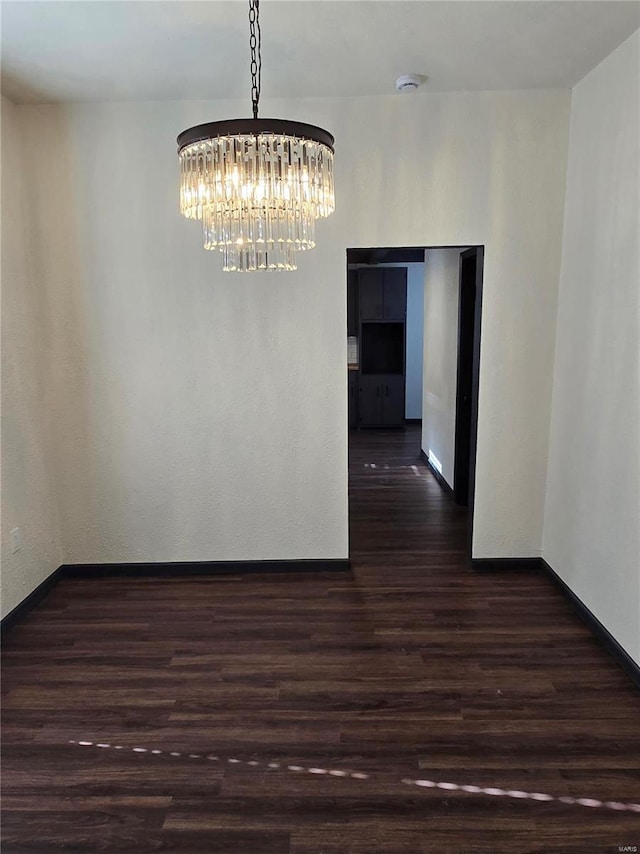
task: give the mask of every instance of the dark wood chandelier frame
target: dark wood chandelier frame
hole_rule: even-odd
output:
[[[241,118],[206,123],[195,126],[184,131],[177,137],[178,152],[195,143],[224,136],[255,136],[267,134],[278,136],[294,137],[319,143],[334,151],[334,136],[322,128],[310,124],[282,119],[250,118]]]

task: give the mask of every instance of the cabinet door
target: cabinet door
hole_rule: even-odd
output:
[[[402,426],[404,422],[405,410],[405,379],[403,375],[388,375],[379,377],[382,396],[382,423],[386,426]]]
[[[389,320],[404,320],[406,316],[406,308],[407,272],[406,268],[386,268],[384,271],[384,282],[383,289],[384,293],[383,302],[384,307],[383,309],[384,319]]]
[[[384,292],[384,271],[380,269],[371,268],[373,269],[360,269],[358,272],[358,287],[360,310],[360,321],[373,320],[379,320],[383,318]]]
[[[380,377],[376,375],[360,375],[359,414],[359,422],[361,426],[379,426],[382,422],[382,401]]]

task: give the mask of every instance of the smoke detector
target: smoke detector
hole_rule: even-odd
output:
[[[405,74],[400,76],[396,80],[396,89],[400,92],[410,92],[416,90],[426,79],[424,76],[415,74]]]

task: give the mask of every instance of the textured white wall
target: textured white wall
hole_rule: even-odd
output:
[[[435,249],[427,251],[426,256],[423,289],[424,311],[424,383],[422,425],[422,449],[428,454],[430,450],[442,465],[442,476],[453,489],[454,476],[456,399],[457,379],[458,319],[460,249]]]
[[[24,198],[23,169],[20,133],[14,105],[3,97],[1,110],[2,204],[2,465],[1,609],[3,618],[62,563],[62,554],[42,386],[42,321],[27,253],[28,236],[23,204]],[[19,551],[12,553],[10,533],[13,528],[20,528],[22,545]]]
[[[324,124],[336,134],[337,213],[318,227],[318,248],[302,256],[297,274],[240,276],[221,273],[219,255],[202,251],[198,226],[178,217],[175,135],[189,124],[246,113],[246,103],[153,103],[21,108],[34,207],[31,245],[48,312],[45,341],[49,354],[48,394],[55,420],[55,458],[67,562],[344,557],[347,553],[346,307],[345,250],[351,246],[486,245],[474,539],[475,556],[528,556],[540,552],[570,94],[532,91],[265,102],[263,112]]]
[[[640,663],[640,345],[640,130],[639,103],[640,33],[633,35],[573,90],[567,188],[544,535],[544,558],[633,657]]]

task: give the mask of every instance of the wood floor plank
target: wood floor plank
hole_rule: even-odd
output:
[[[529,572],[476,573],[466,560],[467,513],[452,503],[420,460],[417,429],[356,434],[350,448],[350,500],[351,572],[204,577],[64,579],[8,636],[2,655],[3,793],[2,852],[110,851],[251,854],[588,854],[640,843],[640,812],[559,802],[560,797],[618,804],[640,803],[640,695],[544,576]],[[495,794],[414,785],[417,780],[488,789]],[[499,791],[550,794],[553,802],[503,795]]]

